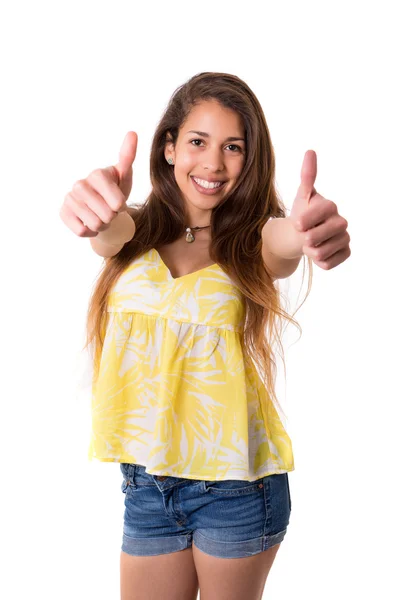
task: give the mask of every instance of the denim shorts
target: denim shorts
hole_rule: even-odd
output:
[[[135,556],[151,556],[183,550],[191,546],[193,541],[200,550],[212,556],[224,558],[240,558],[258,554],[281,542],[285,536],[291,511],[291,500],[287,472],[269,475],[252,482],[241,480],[208,481],[147,474],[145,466],[131,463],[120,463],[123,480],[121,489],[125,496],[122,551]]]

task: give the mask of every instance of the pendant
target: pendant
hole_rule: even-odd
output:
[[[186,241],[189,243],[191,243],[195,241],[195,239],[192,233],[190,228],[187,228],[186,230],[187,232],[186,237]]]

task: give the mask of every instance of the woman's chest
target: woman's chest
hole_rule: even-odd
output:
[[[196,240],[192,243],[189,243],[184,240],[177,241],[157,248],[157,251],[165,265],[168,269],[172,277],[176,279],[216,264],[211,260],[209,252],[209,243]]]
[[[173,277],[156,249],[152,249],[133,261],[129,267],[123,272],[114,285],[108,300],[108,312],[132,312],[162,317],[182,322],[182,321],[230,329],[241,330],[243,324],[244,308],[242,295],[226,273],[217,264],[209,265],[178,277]],[[189,265],[194,266],[194,262]]]

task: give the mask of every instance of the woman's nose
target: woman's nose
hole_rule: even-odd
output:
[[[203,155],[203,167],[211,171],[222,171],[224,168],[224,164],[223,155],[220,150],[216,149],[209,149],[206,154]]]

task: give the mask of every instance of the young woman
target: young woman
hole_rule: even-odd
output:
[[[331,269],[350,257],[347,221],[339,215],[335,204],[315,192],[316,154],[308,150],[303,161],[300,185],[289,217],[275,187],[275,156],[262,107],[249,87],[235,75],[201,72],[175,91],[154,134],[150,159],[152,191],[143,204],[126,205],[132,186],[132,165],[136,154],[137,134],[128,132],[116,166],[93,171],[87,179],[76,182],[59,212],[66,225],[79,237],[89,237],[94,251],[106,259],[89,303],[87,344],[93,351],[93,425],[89,457],[120,463],[125,504],[121,568],[121,596],[123,600],[153,597],[195,599],[200,586],[202,599],[260,599],[268,573],[287,529],[291,508],[288,474],[294,467],[291,442],[279,417],[274,387],[276,366],[272,344],[280,342],[282,317],[298,325],[281,307],[279,292],[273,281],[292,275],[304,255],[323,269]]]

